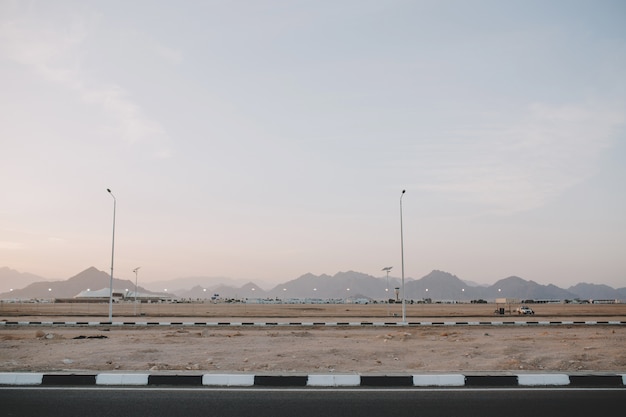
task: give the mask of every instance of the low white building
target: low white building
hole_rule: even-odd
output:
[[[109,300],[110,294],[110,288],[103,288],[98,290],[94,290],[88,289],[80,292],[78,295],[74,296],[75,299],[79,299],[87,301],[92,301]],[[113,301],[118,302],[124,299],[124,292],[114,289],[112,295],[113,297]]]
[[[142,302],[149,302],[170,301],[174,300],[172,296],[159,294],[135,292],[127,290],[123,291],[113,289],[113,302],[130,301],[136,300]],[[73,298],[75,299],[89,302],[106,301],[108,302],[110,295],[110,288],[102,288],[104,289],[94,290],[89,289],[82,291]]]

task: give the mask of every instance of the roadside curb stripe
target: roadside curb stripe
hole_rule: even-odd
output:
[[[205,386],[237,386],[241,387],[246,386],[254,386],[255,380],[255,375],[239,374],[205,374],[202,378],[202,384]]]
[[[61,385],[66,385],[70,386],[77,385],[96,385],[96,375],[88,374],[44,374],[41,385],[52,385],[56,386]]]
[[[333,375],[309,375],[307,381],[307,386],[322,387],[334,387],[357,386],[361,386],[361,377],[358,375]]]
[[[202,375],[180,375],[158,374],[155,375],[149,375],[148,380],[148,385],[159,385],[182,386],[202,386]]]
[[[413,380],[412,376],[361,376],[361,386],[382,387],[396,387],[400,386],[405,387],[413,385]]]
[[[503,387],[518,386],[518,379],[516,376],[502,375],[472,375],[470,376],[466,376],[465,383],[466,386],[492,386]]]
[[[370,327],[374,326],[391,327],[449,326],[483,326],[487,325],[496,326],[549,326],[578,325],[626,325],[626,321],[460,321],[456,322],[436,321],[410,322],[406,323],[400,322],[140,322],[77,322],[71,321],[65,322],[51,321],[0,321],[0,326],[113,326],[117,327],[126,326],[138,327],[175,326],[233,327],[269,326],[276,327],[311,327],[316,326],[339,327]]]
[[[0,385],[41,385],[43,378],[43,373],[0,373]]]
[[[568,375],[564,374],[522,374],[517,375],[518,381],[519,386],[565,386],[570,384],[570,380]]]
[[[12,372],[0,372],[0,386],[31,386],[35,385],[50,386],[180,386],[235,387],[269,386],[282,387],[466,387],[547,387],[551,386],[584,387],[626,387],[626,374],[585,375],[577,374],[571,375],[555,373],[539,374],[497,375],[433,374],[411,375],[373,375],[339,374],[283,375],[226,374],[199,374],[195,375],[128,373],[72,374],[52,374]]]
[[[623,375],[620,379],[619,375],[606,376],[606,375],[601,376],[597,375],[574,375],[570,377],[570,385],[574,387],[583,387],[612,386],[616,387],[619,386],[623,386]]]
[[[117,374],[113,373],[109,374],[106,373],[102,374],[98,374],[96,377],[96,385],[112,385],[117,386],[136,385],[141,386],[148,385],[149,378],[149,374]]]
[[[436,386],[465,386],[465,375],[449,374],[447,375],[413,375],[413,385],[421,387]]]
[[[307,376],[290,376],[276,375],[272,376],[268,375],[264,375],[258,376],[258,375],[254,377],[254,386],[289,386],[291,387],[306,386],[308,378]]]

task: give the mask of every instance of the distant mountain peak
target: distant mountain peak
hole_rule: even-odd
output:
[[[434,269],[428,274],[424,277],[435,276],[447,276],[451,277],[458,278],[457,276],[448,272],[440,270]]]

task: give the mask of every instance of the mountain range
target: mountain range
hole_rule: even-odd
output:
[[[33,282],[21,289],[13,288],[6,292],[0,293],[0,299],[38,299],[61,298],[71,298],[88,289],[97,290],[110,287],[110,275],[93,267],[91,267],[74,276],[64,281],[41,281]],[[113,278],[113,288],[118,291],[135,291],[135,285],[132,281]],[[5,274],[15,278],[17,271],[11,270],[7,268],[0,268],[0,281],[4,282]],[[138,286],[137,293],[155,294],[159,294]],[[27,274],[25,279],[32,279],[32,274]]]
[[[168,294],[184,299],[208,299],[216,294],[224,298],[310,298],[331,299],[362,298],[379,299],[396,298],[395,288],[401,288],[401,280],[396,277],[376,277],[362,273],[350,271],[339,272],[332,276],[324,274],[318,276],[309,273],[266,290],[251,281],[243,285],[215,283],[215,279],[201,277],[142,284],[147,288],[139,286],[137,292],[149,294]],[[483,300],[492,301],[498,298],[508,298],[542,300],[548,299],[563,300],[588,300],[593,299],[626,300],[626,287],[615,289],[606,285],[583,283],[564,289],[551,284],[543,285],[514,276],[502,279],[490,286],[478,286],[447,272],[435,270],[420,279],[405,279],[406,299],[411,300],[456,300],[460,301]],[[0,293],[0,299],[63,298],[70,298],[87,289],[96,290],[109,287],[110,274],[91,267],[64,281],[55,281],[37,280],[37,276],[12,270],[8,268],[0,268],[0,283],[12,282],[12,287],[18,287],[20,278],[22,283],[31,282],[23,288]],[[126,289],[134,291],[135,282],[114,278],[113,286],[115,290],[122,291]]]

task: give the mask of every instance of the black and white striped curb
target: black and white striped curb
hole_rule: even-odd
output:
[[[334,374],[290,375],[219,374],[190,375],[129,373],[67,374],[21,373],[0,373],[0,386],[159,386],[234,387],[578,387],[582,388],[591,387],[626,387],[626,374],[577,374],[573,375],[553,373],[543,374],[488,375],[440,374],[408,375],[381,375]]]
[[[293,322],[189,322],[183,321],[169,322],[147,321],[121,321],[117,322],[87,321],[0,321],[0,326],[120,326],[139,327],[156,326],[186,326],[209,327],[293,327],[301,326],[314,327],[395,327],[444,326],[546,326],[553,325],[557,326],[564,325],[626,325],[626,321],[591,321],[586,321],[430,321],[408,322]]]

